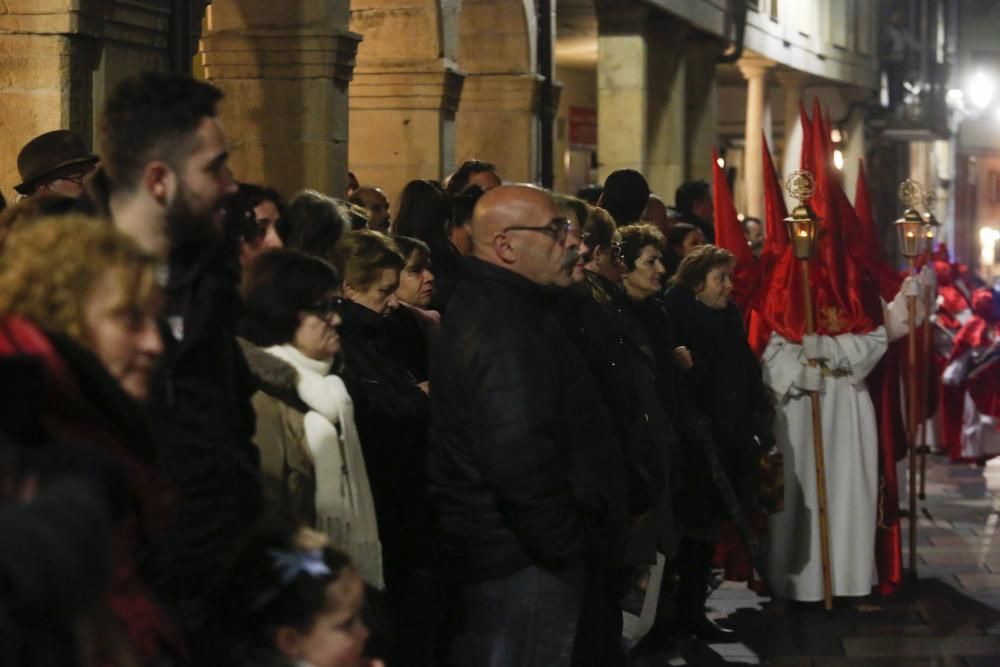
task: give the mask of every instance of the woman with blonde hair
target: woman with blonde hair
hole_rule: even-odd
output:
[[[51,474],[79,474],[105,492],[110,512],[115,520],[113,541],[114,571],[106,603],[126,636],[123,650],[145,665],[185,655],[172,623],[147,592],[145,581],[152,581],[156,574],[137,565],[156,562],[154,546],[171,513],[172,496],[157,472],[156,456],[140,403],[147,398],[150,377],[163,347],[155,318],[160,303],[154,275],[155,260],[106,221],[77,215],[23,221],[5,238],[0,268],[0,371],[19,392],[18,414],[4,417],[3,430],[15,430],[32,444],[66,443]],[[102,655],[110,664],[127,664],[125,657]]]

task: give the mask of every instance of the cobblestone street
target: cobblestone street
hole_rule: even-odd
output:
[[[708,603],[713,616],[738,632],[745,643],[705,647],[691,643],[680,646],[682,658],[665,659],[659,664],[684,665],[768,664],[782,667],[901,666],[952,666],[979,667],[1000,665],[1000,535],[996,534],[1000,508],[1000,461],[983,468],[972,465],[952,465],[937,456],[928,459],[927,500],[923,503],[919,532],[919,583],[889,598],[872,598],[869,605],[856,607],[839,606],[827,614],[820,605],[792,605],[782,612],[773,609],[768,598],[757,596],[740,584],[726,583],[715,592]],[[904,524],[904,549],[908,539]]]

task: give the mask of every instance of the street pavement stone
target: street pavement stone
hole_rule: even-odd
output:
[[[918,523],[918,580],[892,596],[872,596],[864,600],[837,600],[834,609],[827,613],[820,604],[779,603],[750,591],[741,583],[725,582],[711,595],[708,604],[709,617],[736,631],[740,643],[707,645],[691,640],[679,641],[673,652],[656,662],[642,661],[642,667],[665,667],[669,665],[769,665],[785,667],[1000,667],[1000,459],[981,468],[971,464],[952,464],[942,457],[930,456],[927,463],[927,498],[921,502]],[[904,517],[903,528],[904,550],[908,545],[908,523]]]

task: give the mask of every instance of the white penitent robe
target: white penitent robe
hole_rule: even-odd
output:
[[[887,349],[887,335],[883,326],[865,335],[849,334],[824,338],[825,367],[834,373],[824,374],[821,398],[833,595],[838,596],[868,596],[876,579],[875,554],[878,490],[878,450],[876,418],[865,380]],[[765,382],[773,389],[779,402],[775,420],[775,438],[784,456],[785,480],[785,510],[770,517],[767,538],[768,579],[776,597],[805,601],[823,600],[823,586],[811,402],[809,394],[795,384],[806,361],[801,347],[774,333],[763,356]]]

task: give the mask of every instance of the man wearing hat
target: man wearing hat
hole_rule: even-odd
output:
[[[84,191],[83,181],[96,167],[99,157],[89,152],[80,137],[70,130],[55,130],[41,135],[33,139],[24,146],[18,155],[17,164],[22,183],[14,187],[19,194],[30,196],[40,192],[50,192],[73,198],[79,197]]]

